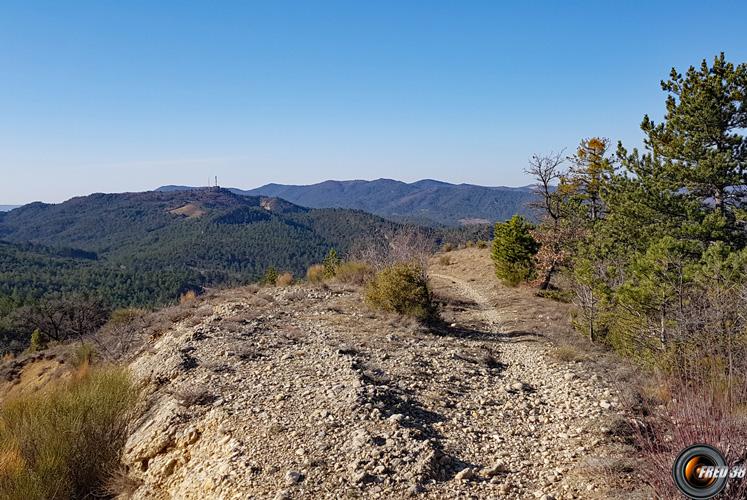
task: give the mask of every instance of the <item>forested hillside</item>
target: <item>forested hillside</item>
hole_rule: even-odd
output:
[[[12,311],[20,307],[61,296],[88,296],[102,301],[107,307],[150,306],[174,301],[183,293],[209,286],[242,284],[258,280],[269,267],[302,277],[310,264],[320,261],[332,247],[342,255],[368,247],[385,245],[397,231],[413,231],[434,247],[446,241],[454,242],[490,237],[485,226],[437,230],[401,225],[364,212],[344,209],[307,209],[279,199],[241,196],[224,189],[210,188],[190,191],[101,194],[75,198],[58,205],[34,203],[0,216],[0,323],[4,322],[6,332],[13,329],[8,324]]]

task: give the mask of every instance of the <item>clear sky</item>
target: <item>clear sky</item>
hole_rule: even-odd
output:
[[[214,1],[3,1],[0,5],[0,203],[57,202],[82,193],[148,190],[163,184],[206,185],[208,176],[218,175],[221,185],[250,188],[269,182],[305,184],[330,179],[389,177],[409,181],[426,178],[491,185],[523,185],[530,181],[521,173],[531,153],[574,147],[583,136],[600,135],[636,146],[641,138],[638,126],[644,113],[661,117],[664,97],[658,83],[673,66],[683,69],[723,50],[732,62],[747,61],[747,1],[510,2],[488,1]]]

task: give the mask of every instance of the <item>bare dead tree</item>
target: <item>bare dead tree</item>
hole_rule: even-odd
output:
[[[56,298],[43,300],[32,306],[22,309],[19,313],[19,323],[29,330],[38,329],[47,337],[56,341],[62,341],[71,338],[80,338],[92,334],[108,320],[109,311],[100,300],[83,297],[70,297],[68,298]]]
[[[355,260],[359,260],[370,264],[374,269],[379,270],[396,263],[405,262],[416,264],[425,273],[427,266],[428,260],[434,249],[434,243],[427,233],[421,229],[409,226],[405,226],[396,229],[381,240],[377,242],[364,245],[351,252],[351,257]]]
[[[536,180],[535,191],[538,199],[530,205],[538,211],[541,224],[536,236],[542,245],[537,256],[537,262],[540,273],[539,288],[544,290],[548,288],[554,274],[563,260],[563,232],[562,228],[563,206],[563,199],[561,194],[557,189],[565,173],[562,167],[564,160],[564,149],[559,152],[551,152],[546,155],[533,155],[529,161],[529,167],[524,171]]]
[[[549,218],[555,221],[561,220],[562,200],[558,194],[556,188],[565,173],[561,166],[565,162],[564,149],[559,152],[551,152],[546,155],[533,155],[529,160],[529,167],[523,171],[531,176],[536,180],[535,189],[538,200],[532,203],[531,206],[541,211],[541,218]]]

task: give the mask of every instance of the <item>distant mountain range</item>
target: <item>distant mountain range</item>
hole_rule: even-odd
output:
[[[534,195],[532,187],[489,187],[466,184],[452,184],[435,180],[422,180],[410,183],[387,179],[380,179],[372,181],[358,180],[340,181],[330,180],[310,185],[296,185],[268,184],[255,189],[247,190],[228,188],[231,192],[246,196],[265,196],[281,198],[298,205],[314,208],[346,208],[362,210],[396,221],[405,221],[434,226],[452,226],[487,223],[508,219],[516,213],[532,217],[528,206]],[[157,191],[175,191],[197,189],[193,187],[168,185],[160,187]]]
[[[6,212],[14,209],[19,207],[21,205],[0,205],[0,212]]]

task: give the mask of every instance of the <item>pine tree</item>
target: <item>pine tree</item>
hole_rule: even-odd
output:
[[[494,237],[491,256],[495,265],[496,274],[506,285],[515,286],[523,281],[527,281],[534,276],[534,264],[533,259],[539,248],[538,244],[530,233],[534,226],[528,222],[521,216],[515,215],[509,221],[495,224]]]
[[[572,195],[584,209],[584,216],[593,223],[603,217],[604,207],[603,200],[612,177],[615,171],[615,164],[607,154],[609,142],[606,138],[594,137],[582,140],[575,155],[569,158],[572,165],[567,174],[563,176],[558,191],[560,195]]]
[[[335,249],[331,248],[328,252],[326,256],[323,261],[324,271],[324,277],[328,279],[334,277],[341,262],[339,258]]]
[[[270,266],[265,272],[261,281],[262,284],[270,285],[274,286],[278,278],[279,274],[277,270],[274,266]]]
[[[635,150],[630,154],[620,145],[618,152],[624,167],[631,173],[636,188],[625,207],[641,223],[658,226],[658,234],[663,227],[679,239],[689,239],[701,242],[704,249],[709,242],[722,241],[737,248],[744,248],[747,194],[747,138],[739,133],[747,127],[747,64],[734,65],[726,61],[723,52],[710,67],[705,59],[699,68],[690,67],[684,76],[672,68],[669,80],[660,83],[667,94],[665,120],[658,124],[645,115],[641,127],[645,135],[646,154],[641,155]]]

